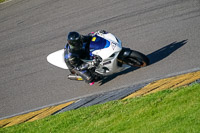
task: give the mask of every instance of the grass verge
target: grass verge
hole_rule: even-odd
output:
[[[65,132],[76,133],[112,133],[123,132],[132,133],[137,132],[146,133],[150,132],[155,133],[165,132],[172,133],[176,133],[200,132],[200,84],[195,84],[187,87],[183,87],[171,90],[166,90],[145,96],[131,99],[123,100],[112,101],[107,103],[65,112],[63,113],[48,117],[44,119],[32,122],[28,122],[23,124],[16,125],[11,127],[5,128],[0,129],[0,132],[16,132],[34,132],[32,133],[50,132],[67,133]]]
[[[0,3],[5,2],[5,0],[0,0]]]

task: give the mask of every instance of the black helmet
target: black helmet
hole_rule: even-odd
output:
[[[78,32],[69,32],[68,37],[67,39],[68,43],[69,44],[71,49],[75,49],[76,50],[81,49],[83,44],[81,36]]]

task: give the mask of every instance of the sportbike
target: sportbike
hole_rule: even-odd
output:
[[[101,77],[101,79],[104,77],[111,75],[115,73],[123,71],[131,67],[143,67],[148,65],[149,64],[149,60],[146,55],[145,55],[140,52],[133,50],[129,48],[122,47],[122,43],[117,37],[110,33],[102,33],[98,32],[94,34],[90,43],[90,54],[91,60],[80,59],[83,61],[89,64],[89,66],[88,70],[89,70],[97,77]],[[48,62],[56,66],[64,69],[68,69],[65,63],[64,58],[64,49],[63,49],[50,54],[47,58]],[[83,80],[81,76],[77,75],[69,75],[68,78],[72,80]]]

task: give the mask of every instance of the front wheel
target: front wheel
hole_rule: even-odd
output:
[[[149,65],[149,60],[147,56],[137,51],[134,51],[132,50],[129,56],[123,59],[123,61],[124,63],[134,67],[143,67]]]

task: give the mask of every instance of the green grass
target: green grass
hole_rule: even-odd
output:
[[[0,3],[4,2],[6,0],[0,0]]]
[[[11,127],[5,128],[0,129],[0,132],[11,132],[18,133],[16,132],[40,133],[49,132],[68,133],[115,133],[119,132],[132,133],[159,133],[163,132],[172,133],[196,133],[200,132],[200,84],[194,84],[194,85],[187,87],[178,88],[173,90],[166,90],[142,97],[125,100],[112,101],[107,103],[65,112],[60,114],[48,117],[44,119],[32,122],[28,122],[23,124],[16,125]]]

